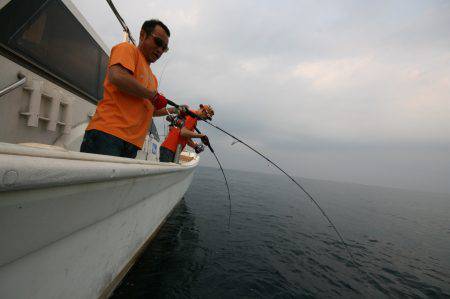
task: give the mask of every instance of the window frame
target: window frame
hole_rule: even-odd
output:
[[[106,70],[102,72],[102,63],[104,60],[108,63],[109,57],[103,46],[99,44],[89,30],[84,25],[77,15],[67,4],[65,0],[44,0],[39,8],[32,13],[23,23],[18,26],[14,34],[11,34],[8,39],[8,44],[6,44],[2,41],[0,41],[0,54],[29,70],[34,72],[48,80],[92,103],[96,105],[100,101],[103,96],[100,92],[103,88],[104,77],[102,77],[102,73],[104,73],[106,77]],[[26,53],[22,53],[21,49],[16,49],[9,46],[10,40],[13,37],[31,22],[37,18],[47,6],[56,1],[62,6],[66,13],[70,14],[74,19],[79,27],[86,35],[97,49],[98,51],[96,76],[96,91],[97,97],[80,87],[52,71],[42,62],[31,57]],[[7,4],[0,8],[2,10],[7,7],[10,3],[21,0],[10,0]]]

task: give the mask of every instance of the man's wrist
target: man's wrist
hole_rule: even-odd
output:
[[[147,89],[147,95],[149,95],[145,97],[148,99],[153,103],[155,99],[157,96],[157,92],[153,90]]]

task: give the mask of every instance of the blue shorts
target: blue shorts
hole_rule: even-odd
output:
[[[130,158],[135,158],[139,149],[138,147],[130,143],[110,134],[97,130],[93,129],[93,130],[86,131],[80,148],[80,152],[84,152],[89,153],[106,155]]]
[[[160,152],[159,161],[162,162],[172,162],[174,161],[175,153],[170,150],[166,148],[161,146],[160,148]]]

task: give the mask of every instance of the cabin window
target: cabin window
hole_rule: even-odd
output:
[[[108,61],[108,56],[73,15],[67,7],[59,0],[13,0],[0,11],[0,26],[5,29],[0,35],[0,42],[5,48],[14,52],[57,79],[61,80],[95,100],[99,100],[102,96],[103,90],[103,82]]]

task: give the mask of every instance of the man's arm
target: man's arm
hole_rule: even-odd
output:
[[[193,142],[192,139],[189,139],[188,138],[187,143],[191,148],[195,148],[197,145],[197,143]]]
[[[155,116],[155,117],[168,115],[168,113],[173,114],[175,114],[176,111],[174,107],[169,107],[171,108],[164,108],[157,110],[154,111],[153,116]]]
[[[154,90],[148,89],[141,84],[141,83],[132,76],[128,70],[119,64],[115,64],[109,68],[108,73],[108,77],[109,81],[113,84],[121,91],[136,97],[148,99],[151,101],[156,95],[158,91]]]
[[[201,138],[207,135],[202,134],[199,134],[191,131],[184,127],[181,130],[180,134],[182,137],[189,138]]]

